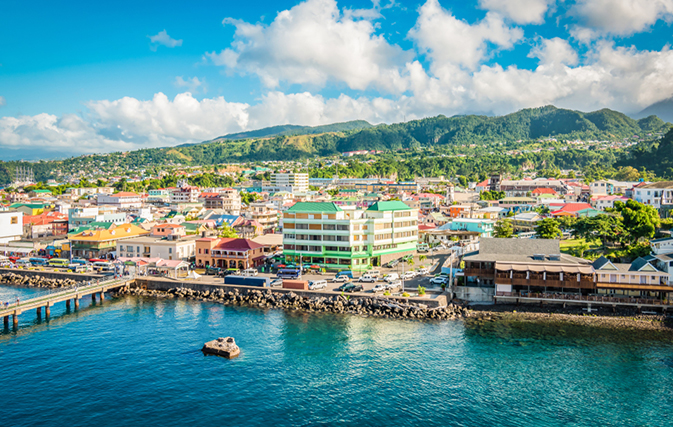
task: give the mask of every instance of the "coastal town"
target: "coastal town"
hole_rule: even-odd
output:
[[[495,173],[480,182],[465,182],[457,177],[420,178],[403,182],[382,178],[314,178],[296,169],[296,164],[282,162],[224,173],[216,177],[237,184],[230,187],[194,185],[204,179],[201,170],[182,171],[174,186],[137,191],[123,190],[134,182],[112,178],[95,184],[85,180],[31,183],[29,174],[0,192],[4,204],[0,213],[0,253],[3,272],[24,270],[140,276],[173,281],[176,289],[191,283],[220,283],[371,295],[387,298],[415,298],[431,304],[544,304],[550,306],[576,305],[590,310],[598,308],[633,308],[639,311],[664,313],[673,301],[673,245],[671,211],[673,204],[673,182],[626,181],[536,177],[517,179]]]

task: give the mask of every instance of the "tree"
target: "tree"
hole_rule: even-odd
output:
[[[509,238],[513,235],[514,229],[513,231],[512,221],[506,218],[497,222],[494,228],[494,236],[497,238]]]
[[[627,166],[619,169],[619,170],[615,175],[615,179],[622,181],[637,181],[641,176],[640,172],[632,166]]]
[[[537,238],[544,239],[556,239],[562,235],[558,222],[552,218],[546,218],[538,222],[535,230]]]
[[[224,223],[218,228],[218,236],[221,238],[238,238],[238,235],[235,230],[226,223],[222,222]]]
[[[634,200],[629,200],[625,203],[616,200],[614,205],[617,212],[621,213],[623,220],[623,225],[632,242],[636,242],[642,238],[650,238],[654,236],[656,229],[660,224],[660,218],[658,212],[654,207],[640,203]]]

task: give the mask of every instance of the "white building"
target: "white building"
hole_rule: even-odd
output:
[[[97,203],[99,206],[104,205],[108,205],[113,206],[119,209],[141,208],[142,202],[140,195],[130,192],[120,192],[111,195],[101,194],[97,194]]]
[[[117,242],[117,257],[155,258],[160,258],[168,260],[186,260],[195,255],[196,241],[197,236],[183,239],[177,239],[147,236],[142,237],[138,237]]]
[[[305,192],[309,190],[309,173],[273,173],[271,176],[271,187],[275,188],[279,191],[300,192]]]
[[[170,204],[197,203],[199,198],[200,192],[199,188],[195,186],[190,186],[186,185],[186,186],[179,187],[174,189],[170,192]]]
[[[664,181],[643,185],[634,189],[633,198],[638,202],[652,206],[658,209],[662,207],[662,205],[669,205],[673,204],[673,181]]]
[[[23,233],[23,213],[19,211],[4,211],[0,213],[0,243],[4,244],[11,241],[20,240]]]

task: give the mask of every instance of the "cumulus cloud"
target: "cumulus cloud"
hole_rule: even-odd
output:
[[[673,0],[578,0],[572,9],[570,13],[580,19],[581,23],[573,27],[572,32],[575,38],[585,41],[604,35],[628,36],[647,29],[660,20],[664,20],[669,23],[673,21]]]
[[[151,50],[156,51],[159,45],[162,45],[171,48],[182,46],[183,41],[182,39],[178,40],[172,38],[168,35],[166,30],[164,29],[157,34],[153,36],[149,36],[151,44],[150,45]]]
[[[518,24],[540,24],[544,22],[544,17],[550,5],[555,0],[480,0],[479,4],[481,8],[500,13]]]
[[[195,93],[200,90],[204,93],[207,91],[203,80],[198,79],[198,77],[188,78],[186,79],[182,76],[177,76],[174,81],[174,84],[178,89],[187,88],[190,92]]]
[[[437,0],[428,0],[419,10],[419,16],[415,26],[409,31],[409,36],[417,45],[422,52],[427,53],[435,64],[443,65],[450,64],[472,70],[476,68],[487,55],[489,50],[488,45],[492,44],[501,49],[509,49],[523,37],[523,31],[518,28],[510,28],[499,14],[489,12],[483,20],[473,25],[457,18],[451,13],[442,7]]]
[[[360,11],[342,14],[335,0],[308,0],[288,10],[280,11],[270,25],[254,24],[231,18],[224,19],[223,24],[235,26],[235,39],[231,46],[217,53],[211,52],[206,54],[214,64],[226,67],[230,71],[256,74],[267,88],[276,88],[281,82],[304,84],[322,87],[331,81],[344,82],[350,89],[363,90],[373,87],[396,92],[404,91],[403,79],[399,74],[399,66],[412,59],[413,54],[387,42],[383,36],[376,34],[376,29],[370,17]]]

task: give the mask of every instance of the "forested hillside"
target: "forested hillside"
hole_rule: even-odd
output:
[[[363,150],[438,149],[438,153],[479,155],[484,162],[486,153],[491,160],[518,167],[537,168],[551,166],[565,168],[584,168],[598,160],[588,151],[558,152],[552,160],[536,154],[533,159],[522,155],[515,160],[502,155],[500,151],[506,147],[511,150],[516,141],[534,141],[549,137],[564,140],[620,141],[637,135],[646,139],[656,139],[654,134],[668,131],[671,125],[654,116],[634,120],[621,113],[607,109],[586,113],[549,106],[519,111],[505,116],[495,117],[470,115],[450,117],[440,116],[390,125],[373,126],[362,120],[315,127],[282,126],[237,134],[199,144],[153,149],[145,149],[132,152],[81,156],[60,161],[47,161],[25,164],[33,168],[36,178],[43,180],[62,174],[66,176],[74,171],[105,172],[172,165],[208,165],[267,160],[296,160],[318,156],[328,156],[347,151]],[[640,144],[634,152],[633,161],[638,165],[672,174],[667,162],[671,155],[664,156],[668,141],[657,145]],[[16,167],[20,162],[0,162],[0,185],[9,183]],[[600,156],[601,166],[607,168],[621,160],[617,158],[618,152]],[[459,148],[476,143],[476,147],[460,153]],[[460,162],[471,162],[470,157]]]

